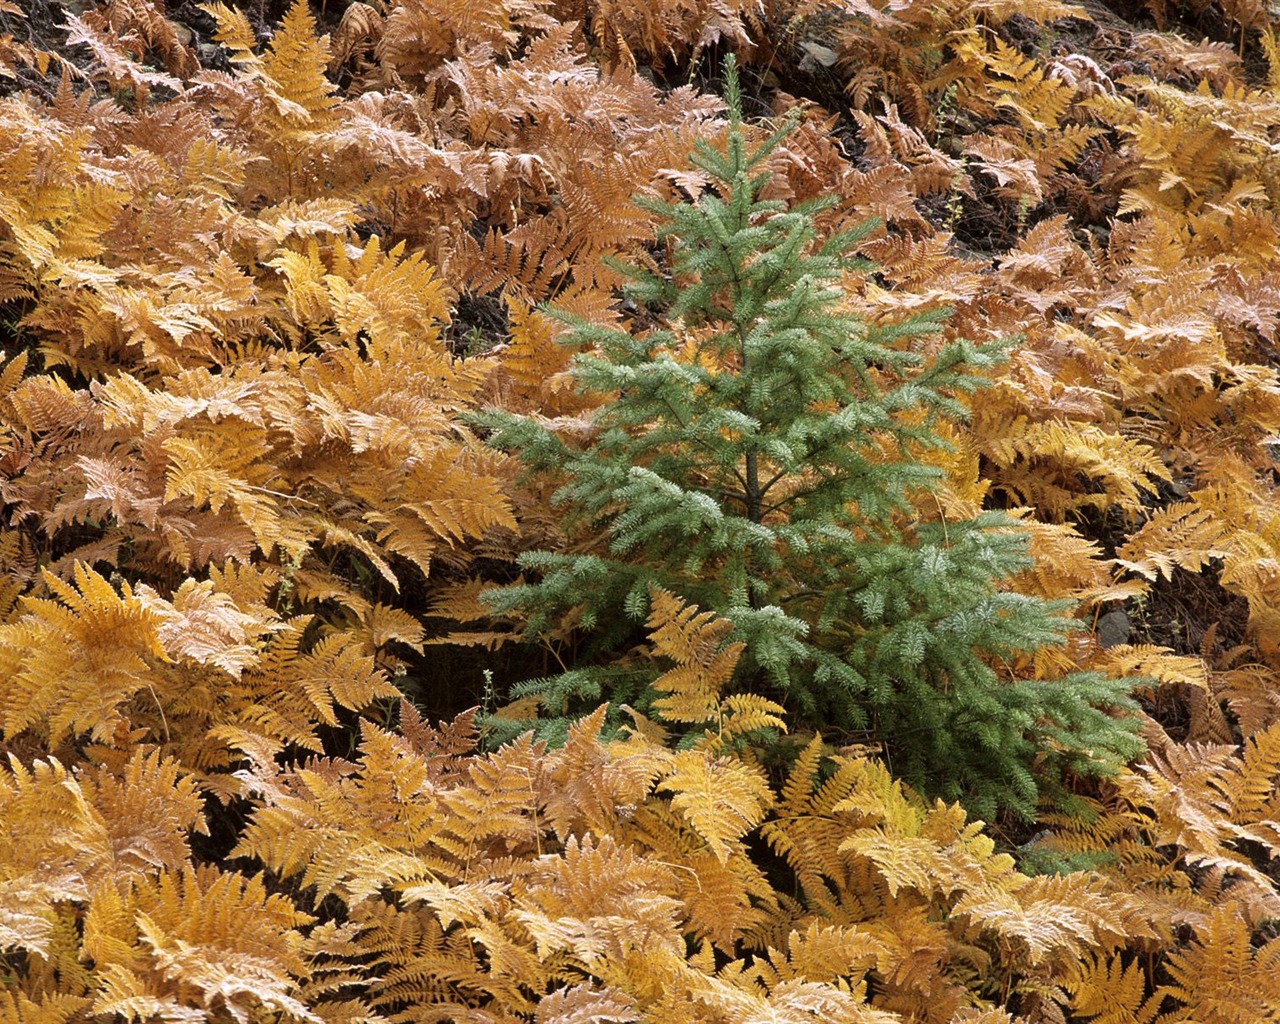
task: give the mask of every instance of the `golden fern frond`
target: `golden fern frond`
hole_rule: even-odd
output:
[[[77,187],[91,174],[85,152],[88,136],[69,137],[65,127],[37,115],[29,106],[14,99],[0,105],[0,152],[3,156],[3,190],[0,194],[0,223],[4,228],[0,251],[4,256],[4,285],[6,296],[29,295],[61,244],[55,227],[78,212]]]
[[[1280,780],[1280,727],[1273,726],[1246,738],[1240,760],[1233,764],[1231,771],[1208,783],[1220,792],[1232,823],[1239,826],[1247,826],[1256,823],[1262,827],[1261,831],[1250,830],[1248,836],[1267,848],[1273,858],[1280,855],[1277,839],[1280,835],[1275,818],[1277,807],[1277,784]]]
[[[1203,660],[1196,656],[1177,655],[1167,648],[1150,645],[1117,644],[1098,652],[1090,663],[1113,677],[1142,676],[1155,680],[1158,685],[1187,686],[1207,693],[1211,687],[1208,669]]]
[[[1228,903],[1215,909],[1205,927],[1189,946],[1170,953],[1165,963],[1171,980],[1163,990],[1180,1001],[1188,1009],[1183,1019],[1211,1021],[1215,1024],[1242,1024],[1275,1019],[1280,1002],[1280,940],[1272,939],[1259,947],[1254,946],[1250,929],[1235,907]]]
[[[109,739],[122,722],[125,701],[151,685],[149,659],[164,660],[166,656],[158,635],[159,617],[124,583],[119,594],[106,579],[82,564],[75,565],[72,586],[45,572],[44,581],[54,598],[22,598],[23,614],[16,621],[0,626],[0,664],[8,681],[0,708],[5,733],[12,736],[34,725],[46,730],[52,744],[71,734],[86,733],[99,740]]]
[[[312,617],[300,616],[278,622],[260,643],[260,650],[236,680],[221,679],[213,688],[208,683],[184,692],[178,678],[164,681],[164,692],[184,714],[196,716],[225,755],[226,744],[239,745],[250,735],[255,743],[271,744],[277,750],[291,743],[312,752],[321,750],[316,725],[336,721],[336,706],[361,712],[377,701],[400,696],[366,648],[364,638],[349,630],[330,630],[303,653],[301,641]]]
[[[582,946],[573,953],[589,963],[605,954],[607,948],[624,949],[635,944],[642,948],[653,941],[664,942],[679,911],[679,904],[669,893],[673,887],[670,866],[648,857],[606,835],[596,839],[590,836],[569,838],[561,855],[542,859],[521,889],[522,903],[546,913],[553,921],[559,917],[569,918],[570,927],[582,928]],[[598,921],[601,931],[594,942],[583,926]],[[525,915],[526,924],[532,920],[532,915]]]
[[[281,681],[282,686],[295,681],[310,703],[315,717],[326,724],[336,724],[335,706],[357,711],[367,708],[376,701],[400,697],[400,692],[377,666],[376,660],[366,643],[362,643],[358,631],[334,631],[318,642],[296,662],[296,668]]]
[[[557,989],[538,1001],[534,1024],[637,1024],[642,1019],[634,1001],[621,990],[592,983],[583,983]]]
[[[656,652],[671,658],[681,665],[697,664],[705,666],[720,660],[723,655],[724,640],[732,630],[732,624],[708,612],[702,612],[695,606],[684,603],[667,591],[655,588],[651,594],[651,612],[646,624],[650,631],[650,638]]]
[[[784,922],[774,889],[740,843],[732,844],[727,859],[722,862],[703,837],[691,828],[683,814],[661,799],[651,799],[638,806],[633,817],[615,831],[619,838],[633,844],[661,862],[677,868],[672,877],[675,893],[682,902],[686,928],[726,953],[738,949],[743,942],[751,942],[758,949],[768,944],[764,936],[772,936]]]
[[[451,813],[448,830],[466,850],[463,860],[470,866],[472,859],[481,860],[500,851],[514,853],[523,852],[536,845],[539,830],[528,812],[538,793],[535,786],[536,760],[541,755],[541,747],[527,734],[492,754],[472,761],[466,769],[466,784],[455,787],[442,795],[441,800]]]
[[[43,993],[36,999],[30,999],[23,993],[7,987],[0,991],[0,1021],[4,1024],[69,1024],[81,1018],[92,1002],[88,997],[59,993]]]
[[[487,975],[477,957],[477,949],[466,929],[456,928],[446,932],[433,910],[421,905],[406,909],[377,900],[368,900],[352,908],[350,919],[354,939],[339,947],[344,957],[354,954],[367,958],[381,979],[366,996],[373,1020],[383,1020],[404,1005],[418,1003],[465,1015],[471,1004],[487,997]],[[518,982],[511,978],[509,984],[519,998]],[[353,1023],[369,1019],[361,1013]]]
[[[795,817],[809,812],[815,792],[815,783],[824,753],[824,746],[820,735],[816,733],[795,759],[789,770],[786,780],[781,790],[777,815],[781,817]]]
[[[1149,809],[1149,830],[1157,843],[1176,844],[1185,863],[1231,879],[1238,898],[1255,898],[1280,909],[1272,881],[1255,864],[1252,858],[1235,847],[1241,833],[1231,821],[1229,799],[1224,807],[1222,775],[1229,779],[1240,771],[1234,746],[1196,743],[1183,746],[1168,744],[1158,752],[1153,752],[1137,773],[1121,777],[1118,788],[1133,808]]]
[[[0,949],[7,951],[26,951],[40,956],[49,952],[55,925],[56,912],[50,905],[50,891],[44,878],[30,876],[5,879],[0,885],[0,895],[3,899],[3,908],[0,912]],[[72,895],[64,889],[63,895]]]
[[[814,982],[852,981],[879,961],[886,951],[884,945],[867,932],[855,927],[826,925],[816,920],[809,922],[804,931],[792,930],[788,936],[785,951],[770,957],[767,962],[769,969],[768,988],[791,979],[802,979]]]
[[[1091,954],[1080,958],[1063,986],[1071,993],[1073,1011],[1090,1019],[1091,1024],[1157,1024],[1164,997],[1164,992],[1149,993],[1144,973],[1137,959],[1114,955]]]
[[[780,982],[762,1001],[765,1005],[755,1012],[781,1024],[809,1024],[814,1021],[829,1021],[844,1024],[895,1024],[902,1019],[897,1014],[877,1010],[865,1003],[865,986],[848,992],[842,988],[803,981],[795,980]]]
[[[229,59],[236,65],[254,69],[261,66],[261,60],[255,53],[257,39],[246,15],[237,8],[230,7],[216,0],[200,5],[201,9],[212,15],[217,23],[217,29],[214,36],[215,40],[228,51]]]
[[[497,227],[491,227],[479,241],[469,235],[460,236],[453,245],[449,268],[451,275],[473,293],[482,294],[500,290],[515,296],[521,301],[540,301],[547,299],[548,267],[552,276],[562,274],[566,268],[563,264],[543,264],[540,251],[527,249],[518,239],[511,239]]]
[[[1175,567],[1198,573],[1211,558],[1224,557],[1227,553],[1224,542],[1227,527],[1219,518],[1196,502],[1182,502],[1170,505],[1158,511],[1118,549],[1116,561],[1119,566],[1150,579],[1161,575],[1170,579]]]
[[[999,77],[989,81],[988,88],[998,96],[994,106],[1011,110],[1027,130],[1043,133],[1058,129],[1075,96],[1075,90],[1062,79],[1048,75],[1046,69],[996,36],[992,41],[995,50],[985,55],[985,62],[990,72]]]
[[[1092,262],[1072,236],[1066,215],[1061,215],[1040,222],[1021,237],[1018,243],[1000,258],[998,278],[1013,296],[1044,313],[1060,304],[1074,305],[1086,296],[1098,283],[1097,271]],[[1050,355],[1058,362],[1063,362],[1063,344],[1049,346],[1031,345],[1014,354],[1014,366],[1024,372],[1019,375],[1020,382],[1029,377],[1024,369],[1039,368]],[[1094,390],[1090,404],[1097,409],[1100,395]],[[1082,388],[1070,389],[1077,394],[1084,392]]]
[[[313,266],[319,266],[318,254],[312,243],[315,239],[333,235],[341,236],[358,222],[358,214],[352,201],[332,197],[304,199],[289,198],[259,211],[252,226],[247,229],[262,244],[274,244],[282,250],[268,265],[278,267],[288,275],[295,274],[304,281],[310,280],[300,271],[308,258]],[[294,245],[304,241],[308,247],[305,253],[287,249],[285,244]]]
[[[84,919],[84,951],[93,958],[103,980],[92,1007],[97,1014],[120,1014],[129,1020],[158,1013],[181,1020],[196,1019],[202,1008],[216,1003],[238,1021],[247,1021],[259,1007],[266,1007],[292,1020],[319,1022],[296,997],[298,983],[309,971],[299,952],[303,938],[296,929],[313,921],[281,895],[268,893],[262,881],[209,866],[194,868],[187,864],[180,872],[165,870],[153,878],[136,878],[130,883],[97,891]]]
[[[140,585],[137,592],[161,622],[156,632],[166,652],[174,660],[185,659],[218,667],[237,679],[258,660],[260,638],[282,626],[279,617],[261,603],[246,612],[232,595],[218,591],[214,580],[197,581],[189,578],[183,582],[170,600],[162,599],[150,586]]]
[[[86,901],[91,887],[109,875],[112,852],[101,817],[85,797],[75,777],[58,760],[36,761],[27,767],[10,754],[6,770],[0,770],[0,812],[10,827],[0,834],[0,862],[5,865],[0,884],[0,948],[47,956],[56,942],[56,904]]]
[[[732,738],[763,728],[786,730],[782,706],[757,694],[721,695],[730,680],[744,645],[740,643],[724,643],[733,628],[730,623],[684,602],[664,590],[653,588],[648,623],[653,654],[676,662],[676,666],[660,675],[651,686],[663,695],[652,704],[657,717],[669,723],[707,724],[698,747],[718,751]]]
[[[381,888],[428,880],[437,872],[449,872],[454,860],[440,845],[453,849],[444,833],[449,821],[427,783],[422,759],[410,753],[403,741],[365,722],[359,763],[312,761],[280,778],[268,747],[260,753],[252,744],[241,744],[255,765],[247,785],[262,794],[263,803],[241,835],[235,856],[252,856],[285,878],[299,875],[302,886],[315,886],[318,899],[334,895],[352,907],[378,892]],[[412,800],[402,799],[401,794],[415,794]]]
[[[551,416],[562,415],[580,409],[582,403],[571,390],[558,390],[549,386],[549,380],[567,369],[571,358],[570,348],[556,343],[555,323],[532,307],[512,296],[507,299],[510,327],[510,340],[500,354],[501,370],[511,381],[504,393],[504,407],[516,410],[536,408]]]
[[[671,804],[703,839],[722,865],[727,862],[733,844],[762,821],[773,800],[766,778],[759,769],[738,760],[730,758],[711,760],[701,751],[682,751],[675,756],[671,768],[657,786],[657,791],[672,793]]]
[[[785,733],[787,728],[782,705],[759,694],[730,694],[721,701],[720,729],[716,741],[744,735],[761,730],[774,730],[779,733]],[[714,743],[708,738],[708,746],[714,747]]]
[[[356,0],[344,12],[333,34],[331,45],[332,54],[328,70],[332,73],[345,64],[352,63],[357,74],[370,67],[370,57],[382,38],[386,20],[379,11],[369,5]]]
[[[716,719],[720,706],[720,690],[728,681],[743,648],[742,644],[725,645],[724,641],[732,630],[731,623],[683,602],[668,592],[655,589],[651,595],[651,609],[647,624],[655,653],[675,660],[676,667],[660,676],[652,686],[661,693],[668,694],[653,702],[659,716],[669,722],[703,723]]]
[[[158,750],[146,751],[139,749],[116,771],[108,771],[101,767],[81,775],[80,782],[86,797],[98,810],[103,820],[117,878],[148,873],[159,867],[178,870],[191,859],[189,831],[209,835],[201,793],[194,779],[172,758],[162,757]]]
[[[229,421],[214,429],[202,430],[194,437],[171,437],[160,445],[168,457],[164,497],[166,503],[185,497],[197,509],[208,508],[215,516],[225,509],[251,531],[260,550],[269,555],[280,549],[284,560],[299,560],[308,548],[310,539],[305,530],[281,505],[279,499],[290,497],[269,485],[276,483],[275,471],[267,458],[269,451],[266,430],[249,424]]]
[[[935,819],[880,766],[861,757],[834,757],[834,771],[818,786],[813,781],[822,746],[816,737],[802,755],[783,791],[784,805],[761,826],[761,834],[775,851],[787,860],[803,889],[808,906],[836,921],[852,923],[872,918],[890,901],[911,900],[912,893],[950,887],[941,879],[962,868],[944,862],[959,855],[959,848],[942,849],[942,843],[956,839],[955,823],[945,816]],[[922,837],[921,828],[927,820],[935,840]]]
[[[1280,721],[1280,693],[1277,689],[1275,670],[1265,665],[1255,662],[1217,671],[1211,674],[1211,685],[1215,698],[1225,703],[1235,717],[1242,735],[1248,737]]]
[[[354,340],[362,328],[370,333],[370,358],[381,361],[390,361],[411,351],[421,358],[436,350],[441,338],[440,327],[451,319],[443,282],[420,252],[405,255],[403,242],[385,250],[374,235],[366,243],[358,258],[352,260],[344,247],[335,247],[332,268],[324,282],[331,292],[335,318],[349,342]],[[460,368],[453,368],[450,378],[462,381],[467,378]],[[450,367],[441,359],[441,371]],[[412,338],[410,349],[403,342]],[[367,317],[358,315],[368,310]]]
[[[376,530],[376,539],[387,551],[402,555],[414,562],[425,576],[430,573],[433,560],[448,546],[482,536],[496,528],[517,529],[506,494],[496,477],[489,472],[496,460],[493,455],[475,450],[446,450],[434,453],[418,465],[414,474],[401,477],[395,490],[383,494],[380,505],[365,512],[361,518]]]
[[[49,994],[58,993],[73,996],[86,996],[92,992],[96,980],[81,958],[80,941],[80,923],[82,907],[70,902],[60,902],[53,906],[53,931],[45,951],[37,955],[27,952],[26,970],[19,982],[20,989],[27,995]]]
[[[539,798],[550,826],[561,839],[588,831],[602,833],[615,830],[627,811],[643,803],[655,783],[672,765],[672,755],[669,751],[640,737],[628,742],[605,743],[600,736],[607,710],[603,707],[571,725],[564,748],[548,754],[538,777]]]
[[[978,892],[961,898],[953,910],[953,914],[966,917],[975,926],[999,936],[998,940],[1018,949],[1018,957],[1033,968],[1050,960],[1062,966],[1075,963],[1088,951],[1109,949],[1137,936],[1126,933],[1128,922],[1120,916],[1107,894],[1107,885],[1080,872],[1064,876],[1036,876],[1011,892]]]
[[[1016,458],[1041,459],[1053,465],[1053,474],[1069,482],[1076,474],[1098,482],[1105,489],[1101,495],[1081,493],[1067,507],[1114,505],[1133,515],[1143,508],[1143,495],[1156,492],[1158,481],[1171,481],[1170,471],[1156,452],[1142,441],[1125,437],[1089,423],[1057,421],[1023,424],[1009,436],[990,443],[987,450],[997,464],[1007,466]]]
[[[317,39],[316,24],[307,4],[294,2],[288,9],[274,34],[261,64],[262,80],[267,86],[267,93],[280,117],[279,126],[310,126],[323,121],[337,105],[336,88],[324,74],[329,61],[327,38]]]
[[[1013,584],[1020,593],[1034,593],[1049,599],[1069,597],[1085,608],[1113,601],[1127,600],[1144,594],[1148,587],[1141,580],[1117,581],[1113,562],[1103,558],[1099,545],[1081,535],[1073,524],[1043,522],[1014,510],[1029,537],[1028,552],[1033,560],[1033,567],[1017,575]]]

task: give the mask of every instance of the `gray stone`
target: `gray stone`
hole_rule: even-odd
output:
[[[800,44],[800,48],[804,51],[806,56],[801,61],[802,66],[807,61],[811,61],[823,67],[831,67],[839,60],[838,52],[814,42],[805,41]]]
[[[1130,619],[1124,611],[1116,610],[1102,615],[1097,622],[1096,635],[1101,646],[1107,648],[1128,643],[1131,631]]]

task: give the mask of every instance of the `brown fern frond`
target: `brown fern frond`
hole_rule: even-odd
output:
[[[510,54],[522,39],[542,33],[556,25],[546,12],[551,0],[486,0],[478,4],[461,0],[427,3],[417,0],[398,0],[390,8],[377,54],[383,67],[404,78],[420,78],[437,69],[446,59],[464,51],[481,49],[502,55]]]
[[[173,74],[148,70],[143,59],[155,42],[167,61],[188,74],[197,66],[192,52],[178,41],[172,26],[146,0],[136,0],[131,4],[112,2],[102,11],[88,12],[84,18],[68,13],[68,46],[84,45],[93,56],[90,76],[106,83],[114,94],[128,89],[145,103],[155,87],[176,91],[183,89],[181,80]],[[111,23],[111,14],[119,15],[124,35],[117,34],[117,27]],[[146,38],[128,30],[140,26]],[[143,14],[140,21],[129,15]]]

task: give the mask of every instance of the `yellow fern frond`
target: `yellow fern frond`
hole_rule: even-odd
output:
[[[359,762],[355,765],[318,761],[278,782],[270,748],[260,750],[247,743],[242,746],[255,763],[250,788],[262,791],[264,803],[242,834],[235,856],[253,856],[284,877],[299,875],[302,886],[314,886],[321,899],[334,894],[352,907],[386,886],[423,881],[452,867],[452,856],[441,849],[440,842],[453,849],[444,833],[449,823],[427,785],[423,760],[409,753],[404,742],[366,723]],[[418,794],[412,802],[400,798],[400,793]]]
[[[193,778],[185,773],[178,761],[160,756],[160,752],[136,750],[117,774],[100,768],[84,776],[81,783],[87,799],[92,802],[102,816],[111,848],[116,878],[147,873],[158,867],[179,870],[190,860],[189,830],[209,835],[201,794]]]
[[[1224,544],[1226,528],[1224,523],[1210,511],[1193,502],[1183,502],[1170,505],[1156,512],[1117,552],[1117,565],[1150,579],[1155,579],[1159,574],[1171,579],[1175,567],[1198,573],[1211,558],[1219,558],[1228,554]]]
[[[229,58],[234,64],[251,68],[259,67],[261,62],[254,52],[257,45],[257,39],[249,20],[242,11],[215,1],[199,6],[214,17],[218,27],[214,37],[229,53]]]
[[[734,843],[760,823],[773,800],[767,781],[760,770],[735,759],[711,759],[702,751],[684,751],[676,755],[670,771],[658,784],[657,791],[672,793],[671,804],[704,840],[722,864],[727,861]]]
[[[258,662],[258,639],[280,627],[279,618],[263,605],[244,611],[230,594],[219,593],[213,580],[199,582],[188,578],[180,586],[170,602],[165,600],[144,584],[136,591],[160,620],[158,636],[168,655],[175,660],[187,658],[197,663],[215,665],[238,679],[244,669]]]
[[[329,114],[337,104],[336,88],[328,79],[325,72],[329,59],[326,36],[323,40],[317,38],[315,22],[306,3],[294,3],[286,12],[271,40],[267,55],[262,60],[261,67],[264,79],[268,84],[268,95],[275,105],[283,124],[312,125]]]
[[[985,56],[987,67],[993,74],[1001,77],[990,81],[988,88],[998,96],[994,106],[1012,110],[1026,129],[1038,132],[1049,132],[1058,128],[1075,96],[1075,90],[1061,79],[1048,75],[1043,67],[997,37],[993,39],[994,52]]]
[[[41,957],[49,954],[56,939],[56,904],[88,899],[90,885],[102,881],[112,853],[102,822],[71,773],[56,760],[37,761],[27,768],[10,755],[7,770],[0,770],[0,813],[10,827],[0,834],[0,863],[5,864],[0,882],[0,949],[24,950]]]
[[[23,598],[24,614],[14,622],[0,626],[0,664],[8,681],[0,706],[5,734],[12,735],[41,724],[53,743],[72,733],[88,733],[97,739],[109,739],[122,720],[124,702],[151,685],[149,658],[163,661],[166,657],[159,635],[160,618],[125,583],[119,595],[105,578],[79,563],[73,571],[74,587],[45,572],[44,580],[55,599]]]
[[[1148,993],[1145,976],[1137,960],[1130,960],[1127,965],[1123,956],[1106,957],[1093,954],[1080,959],[1065,986],[1072,996],[1072,1005],[1075,1012],[1090,1018],[1092,1024],[1156,1024],[1163,999],[1163,992]]]
[[[561,839],[587,831],[602,833],[613,830],[628,809],[642,804],[657,781],[671,766],[671,753],[666,749],[639,736],[632,741],[605,743],[599,736],[605,720],[605,707],[570,725],[566,743],[559,751],[549,752],[540,776],[539,798],[550,826]]]
[[[666,591],[655,590],[652,595],[651,611],[647,623],[655,653],[675,660],[677,666],[661,676],[652,684],[659,693],[667,694],[654,702],[655,711],[666,721],[698,724],[716,720],[720,710],[720,691],[729,679],[743,648],[741,643],[724,645],[733,625],[709,612],[699,612],[695,606],[685,604]]]
[[[1170,953],[1166,966],[1172,981],[1165,990],[1188,1007],[1188,1018],[1233,1024],[1264,1020],[1275,1016],[1275,1009],[1280,1003],[1280,940],[1274,938],[1259,947],[1254,947],[1248,925],[1230,904],[1215,909],[1204,930],[1189,947]]]
[[[24,993],[6,988],[0,992],[0,1021],[4,1024],[70,1024],[81,1016],[91,1003],[90,998],[56,993],[43,993],[35,1000],[29,999]]]
[[[952,912],[967,917],[977,927],[990,931],[1004,942],[1019,946],[1026,963],[1034,967],[1052,958],[1064,965],[1076,962],[1088,950],[1113,946],[1126,937],[1125,924],[1106,894],[1106,884],[1078,873],[1065,876],[1041,876],[1028,880],[1014,891],[1001,893],[976,893],[961,899]]]
[[[1099,670],[1118,678],[1128,676],[1144,676],[1154,679],[1158,685],[1171,685],[1188,686],[1205,692],[1209,692],[1210,682],[1208,668],[1200,657],[1175,654],[1167,648],[1150,645],[1137,645],[1119,644],[1107,648],[1096,655],[1092,664]]]
[[[295,929],[314,920],[296,909],[283,895],[269,895],[261,881],[209,867],[186,867],[180,872],[163,871],[154,879],[137,879],[121,891],[115,904],[105,895],[90,906],[84,922],[84,948],[103,975],[104,984],[95,997],[94,1013],[120,1014],[128,1019],[159,1013],[190,1021],[215,1000],[239,1021],[263,1006],[292,1020],[321,1023],[296,997],[298,981],[308,973],[299,953],[302,937]]]

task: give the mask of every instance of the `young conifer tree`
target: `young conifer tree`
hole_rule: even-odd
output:
[[[522,617],[530,641],[573,622],[583,640],[577,665],[559,676],[527,682],[515,692],[542,695],[544,709],[561,724],[604,698],[643,706],[650,673],[624,656],[639,634],[654,585],[727,619],[744,648],[735,684],[783,701],[794,724],[866,733],[885,744],[894,772],[928,794],[965,799],[972,811],[988,816],[1001,806],[1031,817],[1041,785],[1059,782],[1065,772],[1101,774],[1140,752],[1125,682],[1084,673],[1052,681],[1001,681],[990,665],[1062,640],[1070,624],[1061,607],[996,588],[997,582],[1028,565],[1025,534],[1003,514],[989,511],[967,522],[919,522],[910,499],[937,482],[938,472],[909,453],[940,442],[935,419],[964,414],[954,395],[974,390],[1004,349],[956,340],[923,361],[910,342],[939,330],[939,317],[925,314],[876,331],[848,312],[840,286],[844,274],[868,267],[851,254],[864,229],[817,241],[814,217],[835,198],[791,206],[763,198],[767,161],[792,126],[749,146],[731,62],[725,76],[729,126],[725,151],[701,143],[690,159],[711,181],[698,199],[650,206],[666,219],[657,236],[671,256],[667,273],[629,267],[629,297],[670,329],[634,331],[567,321],[567,343],[588,348],[572,365],[579,388],[616,397],[596,411],[587,443],[571,445],[534,419],[494,411],[476,417],[494,446],[517,453],[530,474],[551,474],[564,483],[553,497],[572,525],[603,540],[585,553],[534,551],[521,558],[527,581],[485,594],[495,612]]]

